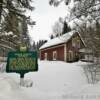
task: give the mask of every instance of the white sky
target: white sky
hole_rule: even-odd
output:
[[[29,29],[30,30],[29,33],[32,39],[33,40],[38,41],[40,39],[49,39],[49,34],[52,33],[52,26],[54,25],[55,21],[57,21],[59,17],[65,17],[63,16],[67,15],[67,10],[66,6],[62,3],[60,6],[56,7],[50,6],[49,4],[49,0],[34,0],[33,6],[34,4],[35,8],[35,9],[31,14],[33,20],[36,21],[36,25]]]

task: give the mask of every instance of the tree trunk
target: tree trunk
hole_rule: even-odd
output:
[[[1,24],[1,20],[2,10],[3,6],[2,8],[3,2],[3,0],[0,0],[0,22]]]

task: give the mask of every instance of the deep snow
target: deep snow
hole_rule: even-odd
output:
[[[1,72],[0,75],[0,100],[100,100],[100,83],[93,85],[87,83],[87,80],[84,74],[84,72],[81,66],[79,65],[86,64],[82,62],[72,63],[67,63],[59,61],[39,61],[39,71],[37,72],[31,72],[26,74],[25,76],[25,80],[29,80],[33,81],[33,86],[28,88],[29,87],[22,87],[19,85],[20,75],[15,73],[9,73]],[[5,64],[0,64],[0,67],[5,66]]]

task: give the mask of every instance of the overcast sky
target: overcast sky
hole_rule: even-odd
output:
[[[36,25],[32,28],[28,29],[30,30],[29,33],[31,37],[32,40],[37,41],[40,39],[49,39],[49,34],[53,33],[52,32],[52,26],[54,25],[55,21],[57,21],[59,17],[64,17],[67,13],[67,9],[65,5],[63,4],[62,4],[58,7],[56,7],[50,6],[48,2],[50,1],[48,0],[34,0],[34,2],[35,10],[31,13],[32,19],[36,21]]]

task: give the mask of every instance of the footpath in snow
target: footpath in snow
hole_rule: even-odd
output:
[[[33,81],[33,86],[28,88],[26,87],[20,87],[19,83],[20,77],[20,75],[15,73],[11,73],[1,72],[0,75],[0,100],[100,100],[100,83],[98,83],[94,85],[88,84],[83,70],[81,66],[80,65],[85,63],[81,62],[73,63],[68,63],[57,61],[39,61],[39,71],[37,72],[31,72],[26,74],[25,76],[25,80],[29,80]],[[0,67],[5,66],[5,64],[0,64]]]

